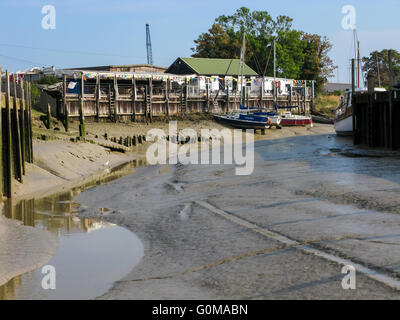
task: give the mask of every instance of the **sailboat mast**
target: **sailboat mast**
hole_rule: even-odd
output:
[[[361,42],[357,41],[357,69],[358,67],[357,74],[357,80],[358,88],[360,88],[360,43]]]
[[[376,55],[376,59],[377,67],[377,71],[378,79],[379,87],[381,87],[380,71],[379,64],[379,60],[377,52]]]
[[[241,79],[240,96],[240,103],[242,106],[243,98],[243,86],[244,78],[243,80],[244,70],[244,63],[245,49],[245,42],[246,34],[244,31],[243,37],[243,41],[241,55],[240,59],[241,69]]]
[[[274,44],[273,42],[274,48],[274,92],[273,90],[274,96],[274,106],[276,109],[276,100],[277,92],[276,94],[277,89],[276,91],[277,86],[276,83],[276,41],[274,38]]]

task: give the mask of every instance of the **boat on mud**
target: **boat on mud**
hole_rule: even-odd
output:
[[[239,111],[233,112],[229,114],[223,115],[214,115],[214,120],[221,123],[229,125],[236,128],[247,129],[267,129],[273,126],[279,126],[281,121],[281,117],[273,113],[256,110],[250,109],[242,109]]]
[[[294,115],[289,111],[285,111],[280,114],[281,120],[280,125],[283,126],[313,126],[313,121],[311,116]]]
[[[352,90],[346,91],[341,99],[341,102],[339,106],[336,111],[334,122],[334,128],[337,135],[348,136],[353,135],[353,119],[352,96]],[[374,88],[374,92],[384,92],[387,90],[384,88]],[[362,92],[366,93],[369,91],[366,89],[356,89],[355,92]]]

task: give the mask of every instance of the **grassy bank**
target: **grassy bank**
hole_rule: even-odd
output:
[[[321,95],[316,98],[314,102],[315,106],[315,111],[316,111],[329,118],[333,119],[335,114],[335,109],[339,106],[340,102],[340,96],[336,95]]]

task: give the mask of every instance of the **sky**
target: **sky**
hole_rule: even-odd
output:
[[[192,54],[193,40],[210,28],[216,17],[220,15],[231,15],[240,7],[245,6],[252,10],[268,11],[271,16],[287,15],[293,19],[293,28],[299,30],[328,37],[333,45],[330,56],[335,64],[339,67],[331,81],[350,82],[350,60],[354,55],[353,32],[342,28],[342,7],[350,4],[355,7],[357,32],[360,43],[361,56],[368,56],[372,50],[395,49],[400,51],[400,23],[398,17],[400,10],[400,0],[382,0],[378,1],[364,0],[329,1],[313,0],[302,1],[288,0],[284,1],[258,0],[239,1],[235,0],[111,0],[0,0],[0,66],[12,72],[29,69],[36,66],[54,66],[58,68],[147,63],[145,24],[150,24],[150,29],[154,64],[167,67],[178,57],[186,57]],[[42,12],[42,8],[47,5],[52,5],[56,10],[55,29],[42,29],[42,19],[46,16]]]

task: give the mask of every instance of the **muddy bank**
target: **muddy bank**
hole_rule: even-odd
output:
[[[94,217],[125,226],[139,235],[145,246],[145,257],[126,277],[117,282],[111,290],[99,298],[108,299],[399,299],[400,282],[398,245],[400,237],[400,219],[397,213],[386,209],[391,206],[400,206],[397,199],[400,182],[398,157],[366,157],[353,158],[341,154],[340,150],[359,152],[351,147],[351,141],[338,138],[332,134],[319,134],[256,142],[255,172],[249,176],[236,176],[233,165],[172,165],[141,168],[135,175],[124,177],[117,181],[91,189],[77,198],[85,206],[80,215],[84,217]],[[356,264],[362,268],[357,271],[357,290],[344,290],[341,284],[344,276],[341,272],[344,263]],[[370,199],[379,198],[386,206],[361,206],[350,197],[345,203],[332,198],[332,192],[346,194],[356,193]],[[118,215],[102,216],[97,212],[102,205],[120,211]]]
[[[74,186],[80,185],[108,173],[112,167],[143,155],[147,146],[138,147],[133,153],[125,154],[112,152],[102,147],[89,143],[72,143],[62,138],[58,140],[50,141],[42,141],[38,140],[34,142],[35,164],[27,164],[27,173],[24,179],[24,184],[15,183],[15,201],[48,195],[52,193],[70,189]],[[36,251],[31,250],[30,259],[25,259],[25,267],[16,268],[12,270],[28,271],[46,263],[57,248],[57,239],[49,237],[46,231],[33,229],[34,236],[24,238],[20,241],[29,243],[28,247],[36,244],[42,254],[36,254]],[[162,127],[166,129],[168,124],[157,123],[133,129],[130,125],[122,124],[94,124],[88,126],[89,137],[100,136],[102,132],[107,131],[109,136],[116,135],[143,133],[144,128],[149,129],[153,127],[157,128]],[[264,136],[256,135],[255,139],[273,139],[284,136],[307,135],[333,131],[331,126],[318,125],[313,128],[286,128],[282,130],[271,130]],[[194,125],[196,130],[212,128],[216,126],[213,122],[202,122]],[[168,173],[170,168],[164,167],[157,170],[159,175]],[[15,224],[15,229],[20,229],[19,233],[27,235],[31,232],[23,231],[24,227]],[[178,128],[193,127],[193,123],[182,122]],[[24,251],[15,250],[15,257],[23,257]],[[3,218],[0,225],[4,227],[8,226],[8,220]],[[3,277],[6,279],[22,272],[17,271]],[[18,248],[23,248],[28,245],[20,242]],[[9,258],[14,254],[8,256],[11,266],[14,260]],[[13,243],[5,238],[3,243]],[[14,252],[11,248],[4,252]],[[137,199],[138,195],[133,195],[133,199]],[[171,183],[168,188],[173,188]],[[143,177],[145,181],[149,177]],[[120,221],[121,226],[125,224]]]

